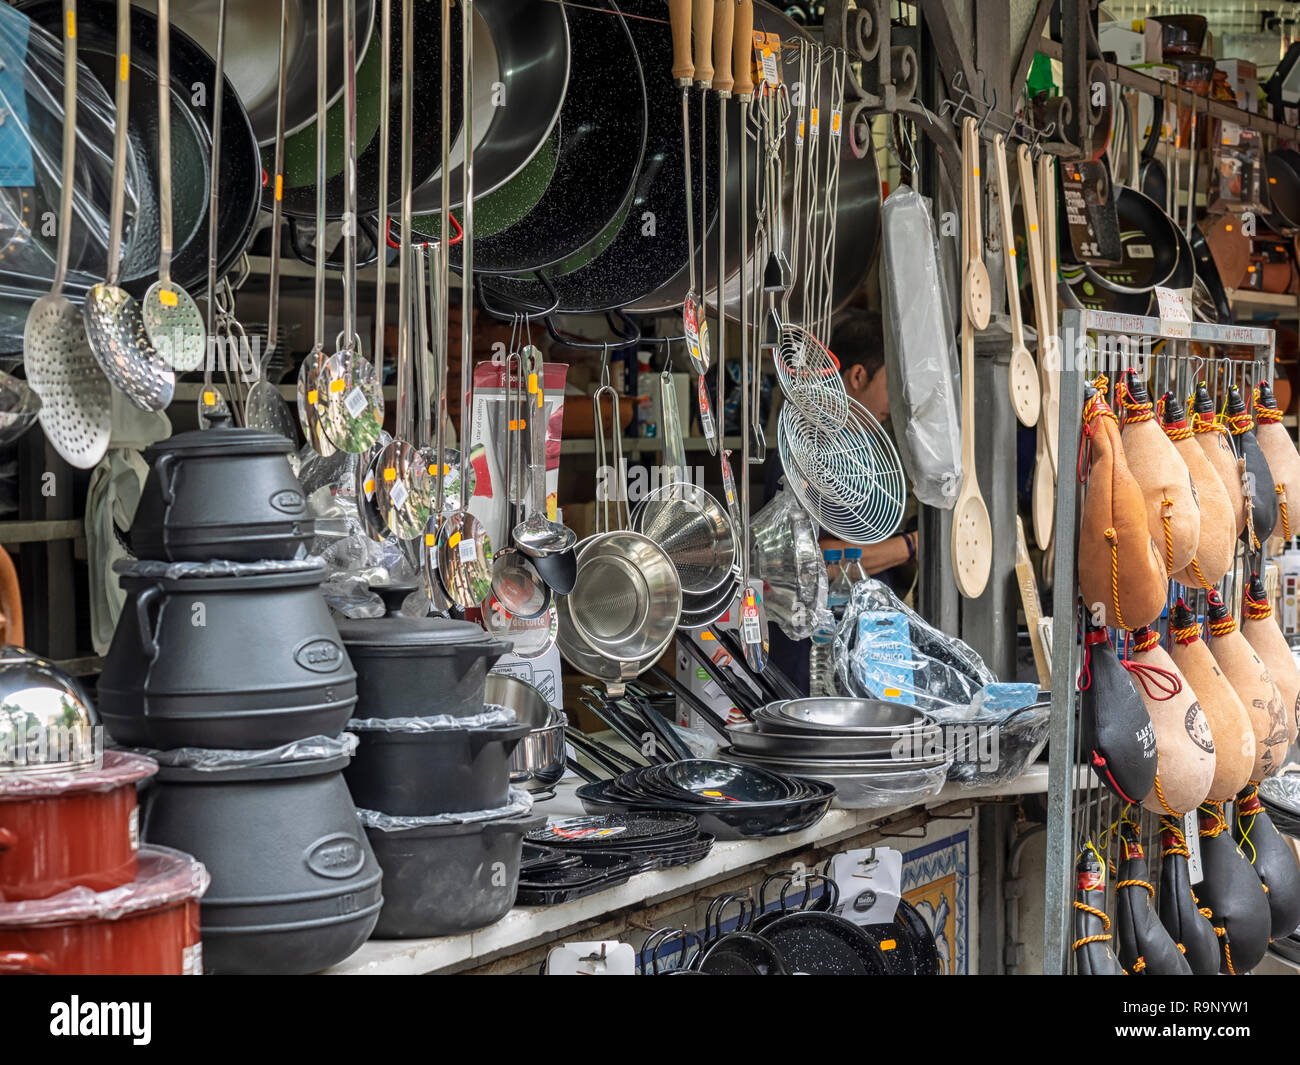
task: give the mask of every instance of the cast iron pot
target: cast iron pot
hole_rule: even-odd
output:
[[[339,621],[338,630],[357,674],[357,718],[425,717],[443,715],[466,717],[483,713],[486,677],[493,664],[511,649],[511,643],[491,637],[473,623],[437,618],[390,617]]]
[[[145,459],[151,466],[129,534],[132,552],[139,558],[173,561],[205,561],[220,559],[239,561],[291,559],[305,552],[315,532],[301,487],[286,458],[294,446],[281,435],[232,427],[229,412],[213,415],[211,429],[183,433],[145,451]]]
[[[143,833],[146,841],[181,849],[204,862],[213,883],[201,904],[205,970],[210,973],[299,975],[319,971],[348,957],[370,936],[382,903],[379,866],[356,818],[355,808],[341,774],[349,755],[251,767],[202,770],[164,766],[143,796]]]
[[[504,917],[513,904],[517,890],[524,835],[545,823],[545,815],[530,812],[502,819],[455,824],[439,824],[389,831],[372,828],[365,829],[383,872],[384,904],[374,931],[375,938],[419,938],[458,934],[485,927]]]
[[[269,748],[313,735],[338,735],[356,703],[356,678],[319,587],[325,571],[322,564],[286,572],[261,572],[250,576],[161,578],[127,575],[120,579],[127,596],[98,687],[100,714],[110,734],[121,744],[165,749],[188,746],[245,749]]]
[[[358,750],[343,775],[358,806],[400,816],[422,816],[494,809],[504,806],[509,798],[511,753],[531,729],[527,723],[481,728],[451,729],[405,729],[393,731],[363,727],[354,722],[347,727],[360,738]]]

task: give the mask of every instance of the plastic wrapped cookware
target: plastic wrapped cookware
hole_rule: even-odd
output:
[[[515,789],[510,804],[498,810],[420,818],[399,818],[362,808],[358,813],[384,874],[384,905],[374,932],[375,938],[418,938],[458,934],[485,927],[502,918],[513,905],[518,885],[524,835],[545,823],[545,815],[532,813],[528,793]]]
[[[42,774],[0,774],[0,903],[45,898],[78,886],[100,893],[125,884],[136,878],[139,835],[136,783],[156,773],[157,763],[141,755],[112,751],[105,753],[101,767]]]
[[[509,797],[512,752],[530,731],[528,723],[516,723],[513,711],[488,706],[477,718],[421,718],[352,720],[346,727],[360,739],[358,750],[343,775],[358,806],[397,815],[413,816],[470,811],[502,806]]]
[[[212,428],[179,434],[148,449],[143,457],[151,465],[130,530],[131,551],[140,558],[175,561],[292,559],[304,555],[315,533],[304,495],[287,458],[294,446],[280,434],[232,427],[228,413],[212,415]]]
[[[246,752],[184,752],[177,765],[163,765],[143,800],[142,828],[145,840],[190,851],[203,861],[212,875],[212,886],[202,905],[205,969],[209,973],[295,975],[319,971],[346,958],[370,936],[382,904],[379,869],[341,774],[355,740],[347,738],[289,745],[264,757],[248,757]]]
[[[356,672],[358,701],[355,718],[411,718],[441,716],[469,717],[482,713],[487,673],[500,657],[511,650],[511,643],[491,637],[473,623],[433,617],[415,618],[390,616],[381,618],[339,621],[338,630]]]
[[[0,903],[0,973],[92,975],[193,975],[203,971],[199,932],[199,901],[210,881],[203,865],[186,854],[162,847],[141,847],[137,876],[130,882],[101,893],[78,887],[43,900]]]
[[[319,587],[325,575],[324,565],[314,561],[259,563],[127,563],[118,567],[127,597],[99,682],[99,710],[109,732],[121,744],[167,749],[186,746],[261,750],[311,735],[338,735],[356,703],[355,676]]]

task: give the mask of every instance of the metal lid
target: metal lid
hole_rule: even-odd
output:
[[[51,662],[17,646],[0,647],[0,775],[15,773],[51,773],[95,767],[95,729],[99,720],[89,699],[76,681]]]
[[[390,653],[396,655],[408,655],[415,649],[426,650],[443,646],[461,646],[480,643],[494,647],[502,642],[495,639],[475,623],[437,617],[415,618],[396,616],[388,616],[374,619],[338,619],[339,635],[350,650],[354,647],[367,649],[375,653]]]
[[[145,457],[150,461],[164,454],[183,454],[189,456],[209,456],[273,454],[287,455],[294,450],[292,442],[280,434],[236,427],[232,424],[230,412],[226,410],[212,413],[209,417],[211,428],[189,431],[170,438],[151,447]]]

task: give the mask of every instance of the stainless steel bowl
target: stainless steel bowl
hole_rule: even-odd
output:
[[[552,716],[556,712],[547,699],[538,689],[519,678],[505,673],[491,672],[486,679],[484,702],[514,710],[518,722],[527,724],[534,729],[552,724]]]
[[[0,774],[68,771],[93,767],[96,762],[98,717],[89,700],[76,681],[49,661],[18,646],[0,647]]]
[[[682,611],[681,585],[674,564],[666,552],[648,537],[628,531],[613,531],[587,538],[578,548],[578,572],[575,584],[567,599],[568,617],[592,652],[619,663],[637,662],[660,655],[674,636]],[[561,612],[561,629],[565,623],[565,612]]]
[[[566,765],[565,729],[568,723],[565,713],[555,709],[537,688],[518,678],[504,673],[488,673],[485,690],[485,702],[515,710],[517,721],[531,725],[532,730],[515,748],[511,755],[510,768],[510,782],[533,792],[550,791],[564,774]]]
[[[836,697],[813,697],[788,701],[776,706],[769,718],[798,729],[835,733],[877,733],[883,730],[913,728],[930,721],[927,715],[913,707],[885,701]]]
[[[781,758],[888,760],[901,739],[912,748],[943,744],[942,730],[937,724],[916,729],[889,730],[886,734],[864,736],[852,734],[830,735],[792,729],[784,732],[761,730],[754,724],[749,722],[727,726],[734,753]]]

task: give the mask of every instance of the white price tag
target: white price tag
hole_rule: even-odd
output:
[[[202,946],[200,942],[183,949],[182,958],[182,975],[203,975]]]
[[[461,539],[458,549],[459,558],[461,562],[468,563],[473,562],[477,555],[476,542],[471,538]]]
[[[397,480],[394,484],[390,492],[390,498],[394,507],[399,509],[403,508],[409,496],[409,493],[403,481]]]
[[[764,49],[761,61],[764,80],[774,87],[778,86],[780,79],[776,56],[770,49]]]
[[[742,626],[742,635],[745,642],[751,644],[755,644],[761,642],[761,629],[757,618],[752,616],[746,616],[743,621]]]
[[[139,810],[137,806],[131,810],[128,823],[128,828],[130,848],[133,852],[139,850],[140,843],[139,828]]]
[[[1204,877],[1202,866],[1199,827],[1195,810],[1184,815],[1183,829],[1189,855],[1188,860],[1189,882],[1192,886],[1201,883]]]
[[[1225,146],[1235,147],[1239,144],[1242,131],[1242,127],[1237,123],[1224,120],[1221,126],[1221,143]]]
[[[353,418],[358,418],[367,406],[367,400],[364,392],[359,386],[353,388],[347,395],[344,401],[344,406],[349,415]]]
[[[1192,317],[1190,300],[1180,292],[1157,286],[1156,290],[1162,334],[1170,338],[1181,339],[1190,337]]]

